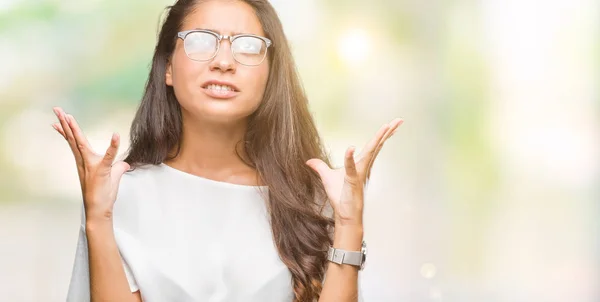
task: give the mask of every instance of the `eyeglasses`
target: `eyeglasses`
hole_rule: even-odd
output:
[[[231,36],[223,35],[207,30],[190,30],[179,32],[177,36],[184,41],[184,49],[188,58],[195,61],[207,61],[212,59],[217,55],[222,40],[226,39],[230,41],[233,58],[240,64],[248,66],[256,66],[261,64],[266,56],[267,50],[272,43],[268,38],[250,34],[243,34]]]

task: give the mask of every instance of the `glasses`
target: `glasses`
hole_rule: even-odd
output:
[[[177,36],[184,41],[184,49],[188,58],[195,61],[207,61],[212,59],[217,55],[222,40],[226,39],[230,41],[233,58],[240,64],[248,66],[256,66],[261,64],[266,56],[267,50],[272,43],[268,38],[250,34],[243,34],[231,36],[223,35],[207,30],[190,30],[179,32]]]

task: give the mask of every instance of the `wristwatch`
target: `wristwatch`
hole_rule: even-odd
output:
[[[360,271],[364,268],[367,254],[367,247],[365,241],[363,241],[361,251],[348,251],[331,247],[329,247],[327,260],[333,262],[337,264],[347,264],[360,267],[359,268]]]

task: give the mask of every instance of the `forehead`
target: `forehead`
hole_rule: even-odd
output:
[[[255,13],[254,9],[248,4],[242,1],[234,0],[212,0],[201,2],[185,19],[182,30],[198,29],[210,29],[224,35],[229,35],[246,33],[264,36],[263,30],[259,20]]]

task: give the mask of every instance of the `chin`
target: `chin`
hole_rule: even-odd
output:
[[[191,106],[183,106],[194,118],[217,123],[230,123],[244,120],[254,112],[257,107],[243,106],[232,100],[204,100]]]

